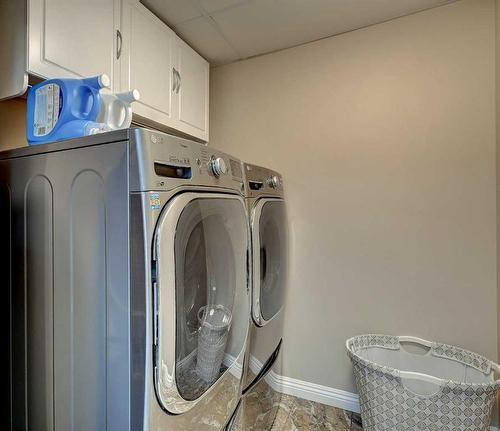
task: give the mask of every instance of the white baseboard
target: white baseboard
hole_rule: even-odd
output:
[[[303,381],[288,377],[275,375],[276,385],[277,388],[281,387],[281,392],[290,395],[327,405],[358,413],[360,412],[359,401],[358,395],[345,391],[321,385]]]
[[[358,395],[345,391],[280,375],[271,370],[265,377],[266,381],[275,391],[289,395],[324,404],[359,413],[360,412]],[[252,372],[256,375],[262,367],[262,363],[256,358],[251,356],[249,365]]]

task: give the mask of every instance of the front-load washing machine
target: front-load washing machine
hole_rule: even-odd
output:
[[[11,317],[3,327],[10,346],[4,357],[11,369],[8,385],[2,386],[8,409],[2,429],[30,429],[143,431],[220,430],[228,423],[239,401],[243,385],[243,366],[248,334],[250,305],[248,276],[249,228],[244,198],[241,163],[237,159],[197,143],[144,129],[133,129],[0,153],[0,223],[4,295],[2,315]]]
[[[288,254],[287,221],[282,178],[280,174],[272,170],[251,164],[243,164],[245,180],[245,193],[251,233],[251,260],[252,302],[250,338],[242,401],[234,418],[233,429],[269,430],[276,416],[281,395],[279,391],[277,377],[281,372],[281,350],[283,330],[284,303],[287,279],[287,258]]]

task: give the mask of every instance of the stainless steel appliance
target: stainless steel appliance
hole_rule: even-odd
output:
[[[283,313],[287,271],[287,222],[282,179],[280,174],[269,169],[244,163],[245,193],[251,228],[252,284],[252,320],[247,369],[242,401],[234,419],[233,429],[269,430],[275,418],[281,394],[278,390],[276,377],[281,374],[281,350],[283,327]]]
[[[243,364],[248,334],[250,302],[248,280],[249,229],[244,199],[241,163],[237,159],[197,143],[142,129],[132,129],[0,153],[0,178],[2,273],[4,289],[3,313],[10,317],[7,329],[10,347],[5,355],[11,369],[9,384],[3,387],[9,406],[2,429],[101,430],[132,431],[145,430],[222,430],[237,407],[242,388]],[[221,325],[212,320],[222,311]]]

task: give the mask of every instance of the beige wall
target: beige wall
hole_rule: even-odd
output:
[[[497,351],[495,112],[495,23],[494,0],[467,0],[306,45],[214,69],[211,88],[211,146],[231,152],[245,160],[275,168],[284,174],[289,210],[291,241],[291,271],[285,328],[284,375],[345,390],[354,391],[350,365],[344,350],[344,340],[355,334],[371,332],[410,334],[463,346],[495,359]]]
[[[25,131],[26,100],[21,98],[4,101],[0,101],[0,151],[27,145]]]
[[[497,331],[498,341],[498,358],[500,362],[500,255],[498,247],[500,243],[500,160],[500,0],[495,0],[495,17],[496,39],[495,49],[496,71],[495,77],[496,81],[496,150],[497,185],[496,203],[497,203],[497,284],[497,308],[499,311],[498,316],[498,327]]]
[[[495,17],[496,39],[495,43],[496,77],[496,180],[497,184],[496,189],[496,209],[497,231],[497,326],[497,359],[500,363],[500,197],[499,193],[500,189],[500,0],[495,0]],[[500,416],[500,403],[497,402],[496,417],[496,424],[499,423],[498,419]]]
[[[497,321],[498,325],[497,334],[498,339],[497,348],[498,361],[500,362],[500,193],[499,195],[500,187],[500,0],[496,0],[495,4],[496,32],[496,47],[495,51],[496,67],[496,172],[497,188],[496,199],[497,221],[497,308],[498,312]]]

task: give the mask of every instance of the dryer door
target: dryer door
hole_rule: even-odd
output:
[[[283,307],[285,291],[287,264],[287,226],[285,204],[282,199],[264,198],[257,201],[252,214],[252,239],[253,261],[253,301],[252,312],[255,323],[260,326],[264,325],[276,315]]]
[[[248,238],[248,224],[243,200],[239,196],[210,193],[183,193],[172,199],[163,210],[158,222],[154,244],[156,279],[154,286],[155,329],[154,356],[156,394],[161,406],[168,412],[178,414],[187,412],[203,399],[207,402],[215,386],[228,386],[224,390],[233,391],[235,400],[239,396],[243,359],[248,331],[248,318],[249,308],[247,262]]]

